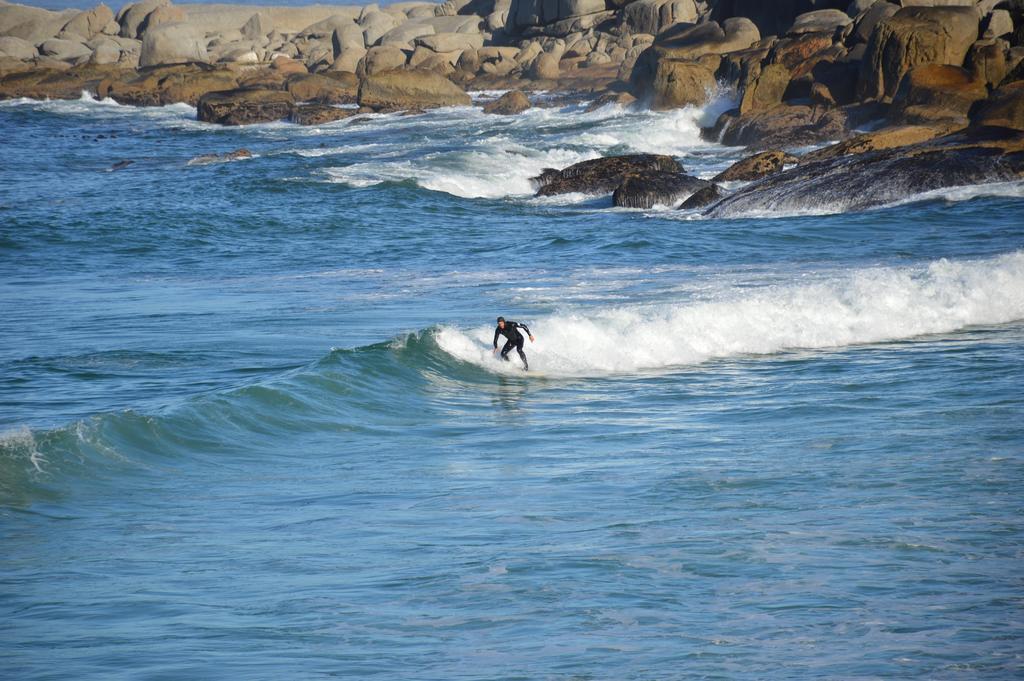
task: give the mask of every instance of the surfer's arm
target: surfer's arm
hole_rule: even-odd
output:
[[[518,324],[519,328],[523,329],[532,342],[534,341],[534,337],[530,330],[528,326],[524,324]]]
[[[495,350],[497,349],[498,345],[498,339],[501,332],[499,328],[496,328],[495,331],[493,339],[493,346]]]

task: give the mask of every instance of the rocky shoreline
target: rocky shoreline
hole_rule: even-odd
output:
[[[0,98],[78,99],[84,91],[125,104],[149,106],[183,102],[196,106],[198,119],[229,126],[283,120],[302,125],[321,125],[362,113],[407,112],[472,103],[467,91],[500,89],[510,93],[486,106],[487,113],[514,115],[532,106],[529,92],[559,92],[572,99],[664,110],[705,104],[722,92],[734,93],[736,104],[703,133],[708,139],[760,152],[717,178],[693,178],[671,159],[637,156],[605,160],[586,167],[546,171],[534,181],[540,194],[569,190],[613,195],[614,205],[643,208],[655,205],[705,207],[710,215],[729,216],[807,196],[857,210],[948,186],[1022,179],[1024,167],[1024,0],[779,0],[458,0],[359,7],[328,5],[289,8],[229,5],[174,5],[168,0],[144,0],[113,12],[103,4],[89,10],[56,12],[0,2]],[[754,182],[730,193],[716,183],[728,181]]]

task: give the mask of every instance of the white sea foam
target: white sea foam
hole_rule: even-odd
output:
[[[557,314],[529,322],[538,339],[535,344],[526,343],[532,368],[549,375],[589,376],[659,370],[695,364],[711,359],[747,355],[767,355],[790,350],[814,350],[907,339],[929,334],[954,332],[973,325],[990,325],[1024,320],[1024,250],[995,258],[970,261],[939,260],[921,267],[873,268],[836,273],[810,284],[784,284],[717,292],[703,300],[666,305],[608,307],[586,312]],[[518,364],[494,362],[490,346],[494,327],[467,329],[444,327],[435,332],[439,347],[454,357],[498,373],[519,371]]]
[[[44,456],[38,450],[36,441],[29,428],[22,426],[17,428],[0,431],[0,451],[12,457],[26,460],[36,472],[44,472],[42,467],[46,462]]]

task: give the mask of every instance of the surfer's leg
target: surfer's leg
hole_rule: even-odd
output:
[[[517,351],[524,365],[524,369],[528,370],[529,369],[527,358],[524,352],[523,347],[524,342],[521,337],[516,345]]]
[[[502,349],[501,354],[502,359],[506,361],[510,361],[508,355],[509,353],[515,345],[511,340],[508,340]]]

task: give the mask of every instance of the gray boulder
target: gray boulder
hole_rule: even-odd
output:
[[[92,9],[81,12],[69,21],[62,30],[63,37],[70,37],[72,34],[85,40],[90,39],[101,33],[104,29],[114,18],[113,12],[103,3]]]
[[[2,36],[0,39],[0,56],[5,56],[24,61],[30,60],[38,56],[38,52],[35,46],[31,43],[23,39],[12,36]]]
[[[130,38],[140,38],[139,33],[140,27],[147,18],[149,14],[158,8],[170,5],[170,0],[143,0],[143,2],[127,5],[118,13],[117,19],[121,27],[119,35]]]
[[[624,27],[631,33],[659,34],[666,27],[679,23],[696,23],[699,18],[699,12],[694,0],[638,0],[625,6],[622,13]]]
[[[849,25],[852,21],[846,13],[836,9],[823,9],[809,12],[799,15],[787,34],[796,35],[807,33],[832,32],[838,28]]]
[[[206,40],[201,28],[192,25],[180,23],[170,23],[161,25],[146,32],[143,38],[140,57],[140,66],[144,67],[165,64],[174,64],[190,62],[205,62],[209,59],[206,47]]]
[[[43,42],[39,48],[40,54],[50,57],[59,61],[73,62],[91,57],[92,51],[81,42],[54,38]]]
[[[68,22],[81,12],[75,10],[68,10],[61,12],[53,12],[37,8],[11,4],[0,4],[0,36],[8,36],[23,39],[35,45],[56,36]]]

